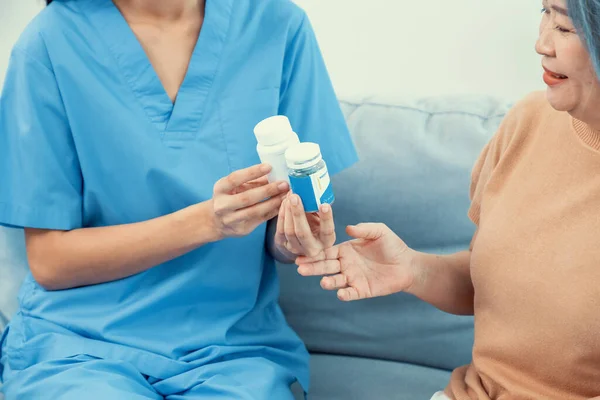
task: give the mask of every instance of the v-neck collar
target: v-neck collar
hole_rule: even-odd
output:
[[[120,71],[138,99],[150,120],[164,138],[178,140],[193,139],[199,128],[208,96],[217,72],[229,29],[233,0],[206,0],[204,21],[185,76],[179,90],[174,105],[171,100],[150,61],[144,49],[131,28],[112,0],[89,0],[89,20],[96,28],[115,58]]]

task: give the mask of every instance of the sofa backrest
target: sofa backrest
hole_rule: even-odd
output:
[[[419,100],[390,100],[375,98],[358,103],[341,102],[360,158],[360,163],[332,178],[337,201],[333,206],[338,242],[346,241],[345,225],[363,222],[384,222],[415,250],[437,253],[450,253],[468,248],[475,228],[466,215],[469,205],[469,188],[471,169],[481,150],[494,133],[510,105],[490,97],[472,96],[426,98]],[[470,362],[473,336],[472,317],[462,317],[446,314],[405,293],[350,303],[341,303],[333,292],[326,292],[319,287],[319,278],[305,278],[298,275],[294,266],[278,265],[281,284],[280,302],[288,321],[305,342],[310,351],[394,360],[448,369]]]
[[[17,295],[23,280],[28,271],[25,249],[25,244],[23,230],[0,226],[0,333],[8,321],[16,311],[18,306]]]

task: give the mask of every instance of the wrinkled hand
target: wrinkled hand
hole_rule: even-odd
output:
[[[304,276],[325,276],[321,281],[321,286],[327,290],[337,290],[338,299],[345,301],[349,301],[388,295],[394,293],[407,290],[415,280],[416,274],[413,260],[415,252],[410,248],[384,224],[368,224],[347,227],[347,234],[356,239],[341,244],[326,250],[315,257],[299,257],[296,261],[299,267],[298,272]]]
[[[335,243],[336,237],[332,210],[330,204],[322,204],[317,213],[306,213],[299,196],[295,194],[290,193],[280,207],[275,238],[275,244],[278,250],[283,253],[290,255],[292,259],[301,256],[305,256],[314,257],[320,254],[326,249],[331,248]]]
[[[213,223],[220,239],[231,237],[241,237],[249,234],[261,224],[277,216],[282,202],[289,190],[288,182],[268,182],[268,175],[271,170],[270,165],[260,164],[248,168],[236,171],[218,181],[215,185],[213,191],[212,205],[213,213]]]

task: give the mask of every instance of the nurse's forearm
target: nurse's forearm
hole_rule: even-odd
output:
[[[108,227],[76,229],[68,232],[31,229],[26,229],[27,252],[31,271],[37,282],[47,290],[59,290],[102,283],[125,278],[144,271],[182,255],[205,244],[218,240],[218,230],[213,226],[212,205],[208,202],[204,202],[171,214],[144,222]]]

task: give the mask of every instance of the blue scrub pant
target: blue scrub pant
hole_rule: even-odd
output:
[[[214,368],[213,365],[199,368],[165,380],[157,380],[144,376],[130,364],[123,361],[103,360],[85,356],[78,356],[73,358],[43,362],[21,371],[15,372],[5,383],[4,389],[6,400],[28,400],[41,399],[64,400],[193,400],[201,399],[228,400],[288,400],[303,399],[303,393],[298,393],[298,386],[292,390],[291,382],[283,380],[276,364],[271,367],[262,360],[256,364],[256,368],[248,368],[248,359],[226,361],[216,367],[223,372],[198,382],[197,377],[203,368]]]

